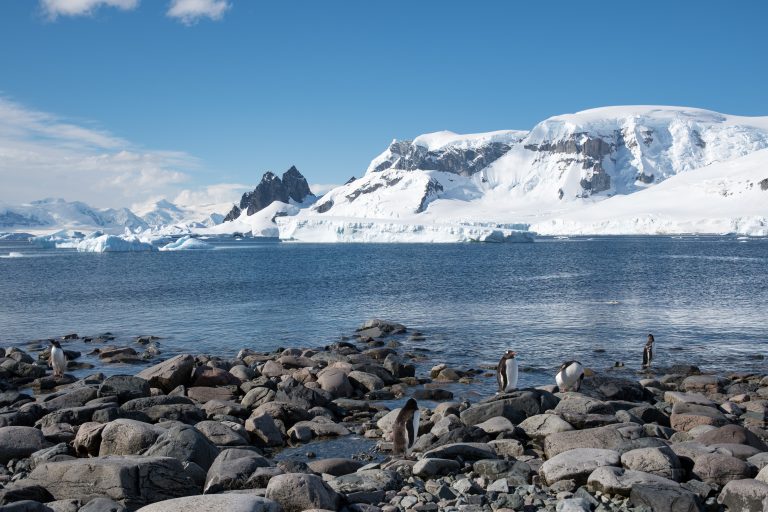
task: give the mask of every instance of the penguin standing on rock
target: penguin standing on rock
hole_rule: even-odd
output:
[[[580,362],[576,361],[568,361],[563,363],[555,377],[558,388],[560,392],[574,391],[578,392],[583,381],[585,373],[584,368]]]
[[[66,366],[66,356],[58,340],[50,340],[51,348],[49,362],[53,370],[53,377],[63,377]]]
[[[420,412],[416,400],[410,398],[399,412],[395,420],[393,428],[393,454],[407,457],[416,440],[418,433],[420,417]]]
[[[648,334],[648,338],[645,347],[644,347],[642,368],[650,368],[653,356],[653,345],[655,341],[653,334]]]
[[[499,389],[499,393],[509,392],[513,391],[517,388],[518,378],[518,362],[516,358],[516,352],[509,350],[501,357],[498,365],[496,375]]]

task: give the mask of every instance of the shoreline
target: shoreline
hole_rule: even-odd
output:
[[[587,378],[580,393],[557,393],[554,384],[457,402],[451,386],[472,387],[473,379],[491,377],[488,369],[453,368],[438,364],[426,373],[400,342],[422,336],[399,324],[377,320],[364,323],[350,338],[316,350],[291,348],[266,353],[243,349],[233,358],[180,354],[158,363],[162,356],[149,354],[154,365],[121,375],[54,378],[30,356],[16,347],[0,350],[0,506],[31,500],[28,510],[102,510],[83,507],[112,500],[128,510],[268,510],[341,509],[370,511],[491,510],[663,510],[672,500],[685,510],[738,510],[742,503],[768,507],[768,376],[735,372],[725,375],[702,374],[695,366],[676,365],[663,374],[636,375],[630,379],[604,371]],[[398,405],[410,396],[418,401],[422,416],[411,459],[391,458],[391,435]],[[31,396],[16,389],[34,380],[49,393]],[[107,358],[140,358],[138,351],[116,348]],[[137,485],[127,485],[126,475],[149,475]],[[139,344],[149,353],[157,339],[148,338]]]

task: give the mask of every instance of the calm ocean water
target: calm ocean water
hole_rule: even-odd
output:
[[[537,241],[532,244],[372,245],[313,245],[282,243],[219,242],[215,251],[162,253],[84,254],[61,250],[44,250],[17,243],[0,243],[0,256],[19,251],[23,257],[0,257],[0,345],[26,345],[29,341],[74,332],[87,336],[109,331],[118,336],[118,344],[129,344],[132,335],[159,335],[164,356],[183,351],[232,356],[243,346],[266,351],[282,346],[321,346],[350,333],[363,321],[374,316],[399,321],[426,334],[426,342],[404,342],[407,348],[428,348],[426,368],[441,361],[467,369],[495,363],[506,348],[517,349],[524,372],[520,386],[550,383],[557,364],[573,357],[598,370],[623,360],[629,369],[638,369],[646,334],[655,334],[657,364],[693,363],[705,370],[765,370],[767,363],[759,358],[768,351],[768,239],[629,237]],[[479,384],[484,392],[493,388],[491,378]]]

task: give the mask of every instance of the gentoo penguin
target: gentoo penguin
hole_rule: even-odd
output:
[[[499,390],[499,393],[514,391],[517,387],[518,377],[518,363],[516,357],[516,352],[509,350],[502,356],[499,362],[496,373]]]
[[[64,351],[61,347],[59,341],[55,340],[50,340],[51,348],[49,362],[53,370],[53,377],[62,377],[66,368],[66,357]]]
[[[393,453],[396,455],[408,456],[410,450],[413,446],[418,435],[420,416],[420,412],[416,401],[411,397],[399,412],[395,420],[393,428]]]
[[[555,377],[556,382],[560,392],[565,392],[570,390],[579,391],[581,385],[584,378],[584,369],[581,363],[577,361],[568,361],[563,363]]]
[[[651,365],[653,354],[654,335],[650,334],[649,333],[646,344],[644,348],[643,357],[643,361],[642,368],[649,368]]]

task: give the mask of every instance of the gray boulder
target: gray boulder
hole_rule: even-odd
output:
[[[248,391],[241,401],[241,405],[248,408],[253,408],[272,401],[276,395],[275,391],[266,387],[255,387]]]
[[[692,474],[699,479],[711,485],[722,486],[733,480],[749,479],[755,476],[755,467],[741,460],[731,456],[716,453],[710,454],[702,454],[695,458]]]
[[[79,509],[78,512],[126,512],[126,508],[119,503],[109,498],[103,497],[95,498],[90,501]]]
[[[215,445],[220,447],[227,446],[244,446],[249,444],[248,439],[222,422],[216,421],[201,421],[194,426],[199,431]],[[239,424],[238,427],[243,428]]]
[[[642,437],[645,433],[640,425],[632,424],[614,424],[600,427],[554,433],[546,437],[544,441],[544,449],[546,456],[550,458],[560,453],[577,448],[594,448],[615,450],[624,442]]]
[[[528,417],[517,426],[524,431],[531,439],[537,440],[541,440],[554,433],[563,432],[574,430],[573,426],[556,414],[546,413]]]
[[[625,452],[621,456],[621,462],[624,467],[628,469],[648,473],[679,482],[684,478],[685,472],[679,459],[673,450],[667,447],[659,448],[641,448]]]
[[[589,476],[587,482],[587,486],[589,490],[594,492],[599,491],[611,495],[616,495],[629,496],[632,488],[637,485],[650,485],[675,488],[679,488],[681,486],[676,482],[660,476],[640,471],[628,470],[617,467],[610,467],[605,466],[595,469]]]
[[[476,425],[497,416],[503,416],[516,424],[531,416],[537,415],[554,408],[557,404],[559,399],[550,393],[540,390],[521,390],[510,393],[496,396],[490,400],[476,404],[461,412],[460,416],[462,421],[467,425]]]
[[[206,494],[245,488],[246,482],[256,469],[270,466],[269,461],[254,451],[243,449],[228,449],[221,452],[216,458],[208,471],[205,482],[204,490]]]
[[[643,484],[637,484],[632,487],[630,494],[630,504],[636,507],[645,507],[655,512],[699,512],[703,510],[697,496],[692,492],[679,487],[677,488],[665,485]]]
[[[181,464],[177,459],[165,457],[113,456],[45,463],[37,466],[24,481],[28,483],[44,486],[57,500],[68,499],[86,499],[93,496],[105,495],[130,509],[134,509],[157,501],[200,493],[199,489],[185,473]]]
[[[127,419],[117,419],[105,425],[101,433],[101,441],[99,451],[99,455],[103,456],[110,455],[138,455],[146,449],[154,444],[158,437],[167,431],[163,428],[150,424],[138,421]]]
[[[362,462],[356,460],[343,458],[329,458],[327,459],[314,460],[308,463],[309,468],[316,473],[321,474],[329,474],[333,476],[341,476],[347,474],[354,473],[363,466]]]
[[[132,399],[146,397],[150,396],[150,387],[149,382],[142,378],[129,375],[114,375],[109,377],[98,387],[97,397],[116,396],[119,402],[122,403]]]
[[[186,425],[181,426],[177,425],[170,428],[159,436],[153,445],[146,450],[145,456],[154,456],[173,457],[181,462],[190,461],[195,463],[206,471],[208,470],[219,453],[219,449],[214,445],[201,433],[193,427]]]
[[[284,512],[301,512],[308,509],[318,509],[337,510],[341,501],[341,497],[322,480],[319,476],[301,473],[288,473],[272,477],[266,489],[266,498],[277,502],[282,508]]]
[[[423,458],[414,465],[412,470],[413,474],[424,479],[454,473],[460,469],[460,464],[456,461],[452,459],[430,458]]]
[[[496,454],[493,450],[492,447],[485,443],[453,443],[446,444],[430,450],[424,453],[424,458],[435,458],[452,459],[458,457],[468,460],[493,459],[496,458]]]
[[[136,512],[219,512],[223,511],[230,512],[282,512],[279,504],[269,499],[249,494],[212,494],[161,501],[141,508]]]
[[[399,489],[403,483],[397,472],[380,469],[370,469],[368,470],[362,470],[349,474],[334,478],[328,482],[329,486],[338,493],[345,494],[349,501],[355,503],[370,503],[374,504],[382,501],[386,491]]]
[[[166,393],[170,392],[179,385],[188,385],[194,365],[194,358],[188,354],[180,354],[168,360],[148,368],[140,372],[137,376],[149,382],[150,386],[162,389]]]
[[[9,426],[5,427],[0,427],[0,464],[6,464],[12,459],[18,459],[27,457],[46,446],[47,443],[41,430],[36,428],[23,426]]]
[[[245,427],[255,441],[264,446],[283,446],[283,436],[280,430],[271,416],[267,414],[261,414],[257,415],[255,411],[254,414],[245,422]]]
[[[579,485],[585,484],[590,474],[600,466],[618,466],[620,462],[619,455],[616,451],[593,448],[579,448],[560,453],[543,463],[539,471],[545,482],[550,485],[562,480],[573,480]]]
[[[726,506],[730,512],[752,512],[762,510],[768,510],[768,484],[760,481],[747,479],[729,481],[723,488],[717,499],[718,503]]]
[[[327,368],[319,373],[317,381],[321,388],[322,389],[329,392],[336,398],[350,397],[353,392],[353,388],[345,372],[339,368]]]

